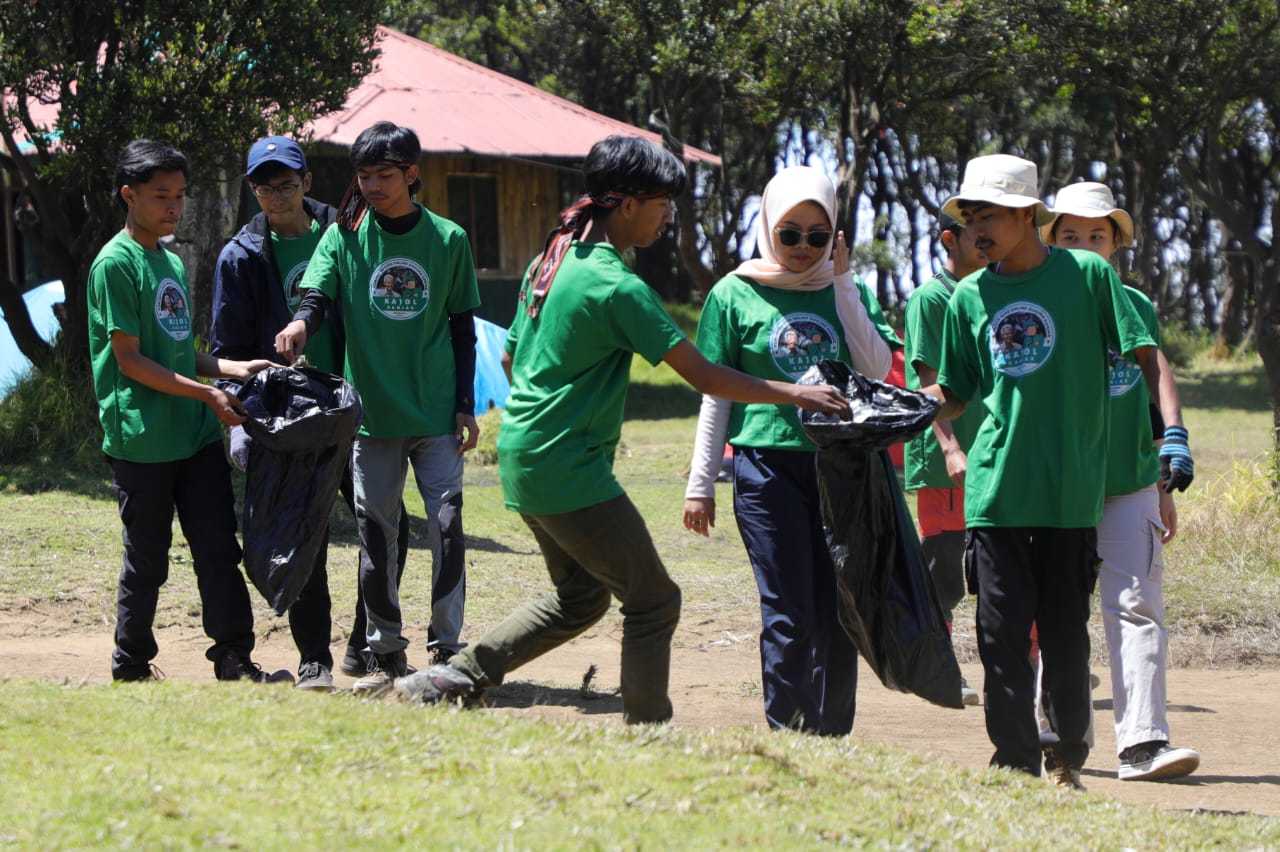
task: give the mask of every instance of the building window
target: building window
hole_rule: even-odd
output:
[[[465,229],[471,244],[477,269],[500,269],[497,179],[491,175],[448,175],[447,184],[449,217]]]

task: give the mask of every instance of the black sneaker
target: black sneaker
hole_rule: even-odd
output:
[[[307,662],[300,665],[298,671],[298,678],[295,688],[305,690],[310,690],[330,692],[334,690],[334,683],[332,675],[328,667],[318,662]]]
[[[348,645],[340,666],[342,673],[354,677],[362,677],[369,673],[368,652],[361,648],[353,645]]]
[[[1143,780],[1154,781],[1182,777],[1190,774],[1198,768],[1200,760],[1200,754],[1193,749],[1171,747],[1167,741],[1151,741],[1126,748],[1119,755],[1118,779],[1123,780]]]
[[[372,697],[379,696],[391,689],[395,678],[406,676],[409,672],[405,651],[398,651],[387,654],[370,654],[369,672],[354,683],[352,689],[354,693]]]
[[[429,662],[429,666],[443,665],[449,662],[457,652],[441,646],[432,646],[428,645]]]
[[[134,669],[124,669],[113,672],[113,680],[119,682],[147,682],[164,680],[166,676],[155,664],[150,664]]]
[[[280,670],[270,673],[265,672],[260,665],[252,661],[247,655],[242,657],[234,652],[226,652],[214,663],[215,678],[220,681],[234,681],[246,679],[255,683],[293,683],[295,678],[286,670]]]
[[[478,697],[482,691],[477,684],[469,675],[450,665],[432,665],[424,671],[397,679],[394,685],[397,692],[407,700],[429,704],[444,702],[455,702],[466,703]]]

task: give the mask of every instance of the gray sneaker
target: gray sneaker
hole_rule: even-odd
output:
[[[1199,767],[1200,755],[1194,749],[1173,747],[1163,741],[1153,741],[1126,748],[1120,755],[1118,774],[1119,780],[1139,780],[1156,781],[1181,777],[1191,774]]]
[[[979,693],[968,684],[966,680],[962,676],[961,688],[962,704],[965,706],[978,706],[981,702]]]
[[[396,678],[403,677],[408,674],[407,658],[404,650],[387,654],[371,654],[368,673],[354,683],[352,689],[355,694],[371,697],[378,697],[390,690]]]
[[[330,692],[334,690],[334,681],[330,669],[319,662],[308,662],[300,665],[298,672],[298,678],[295,688],[305,690],[312,690]]]
[[[478,697],[481,691],[477,684],[469,675],[447,664],[430,666],[423,671],[397,679],[394,684],[395,691],[406,700],[428,704],[459,701],[464,703],[469,700]]]

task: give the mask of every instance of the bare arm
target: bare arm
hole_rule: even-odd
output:
[[[688,340],[683,340],[664,355],[664,359],[683,379],[700,392],[724,399],[746,403],[793,404],[805,409],[834,413],[848,412],[848,404],[838,390],[828,385],[802,385],[760,379],[733,369],[710,363]]]
[[[198,400],[212,409],[220,421],[228,425],[238,425],[244,421],[243,408],[235,397],[218,388],[201,383],[166,368],[141,353],[138,338],[118,331],[111,336],[112,352],[122,372],[126,377],[161,393]],[[269,365],[267,361],[240,362],[214,358],[206,353],[196,353],[197,374],[210,377],[242,380]]]
[[[1183,426],[1179,395],[1171,366],[1160,349],[1156,347],[1143,347],[1133,351],[1133,355],[1142,369],[1151,397],[1156,403],[1166,426]]]
[[[957,487],[962,486],[967,469],[967,455],[960,446],[950,422],[938,418],[933,421],[931,427],[944,456],[948,474]],[[936,386],[937,370],[918,360],[914,365],[922,386]]]
[[[501,366],[509,384],[512,380],[512,370],[513,360],[511,354],[503,350],[501,357]]]
[[[967,404],[953,393],[949,388],[935,383],[921,388],[919,392],[932,396],[942,404],[935,421],[955,419],[963,413]]]

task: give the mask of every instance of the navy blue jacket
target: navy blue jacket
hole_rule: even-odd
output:
[[[276,334],[292,320],[274,258],[266,213],[258,213],[222,248],[214,272],[211,336],[212,354],[216,357],[238,360],[267,359],[277,363],[284,363],[273,347]],[[335,208],[309,198],[304,198],[304,208],[309,216],[326,228],[337,218]],[[337,344],[341,352],[342,322],[338,320],[332,324],[338,337]]]

